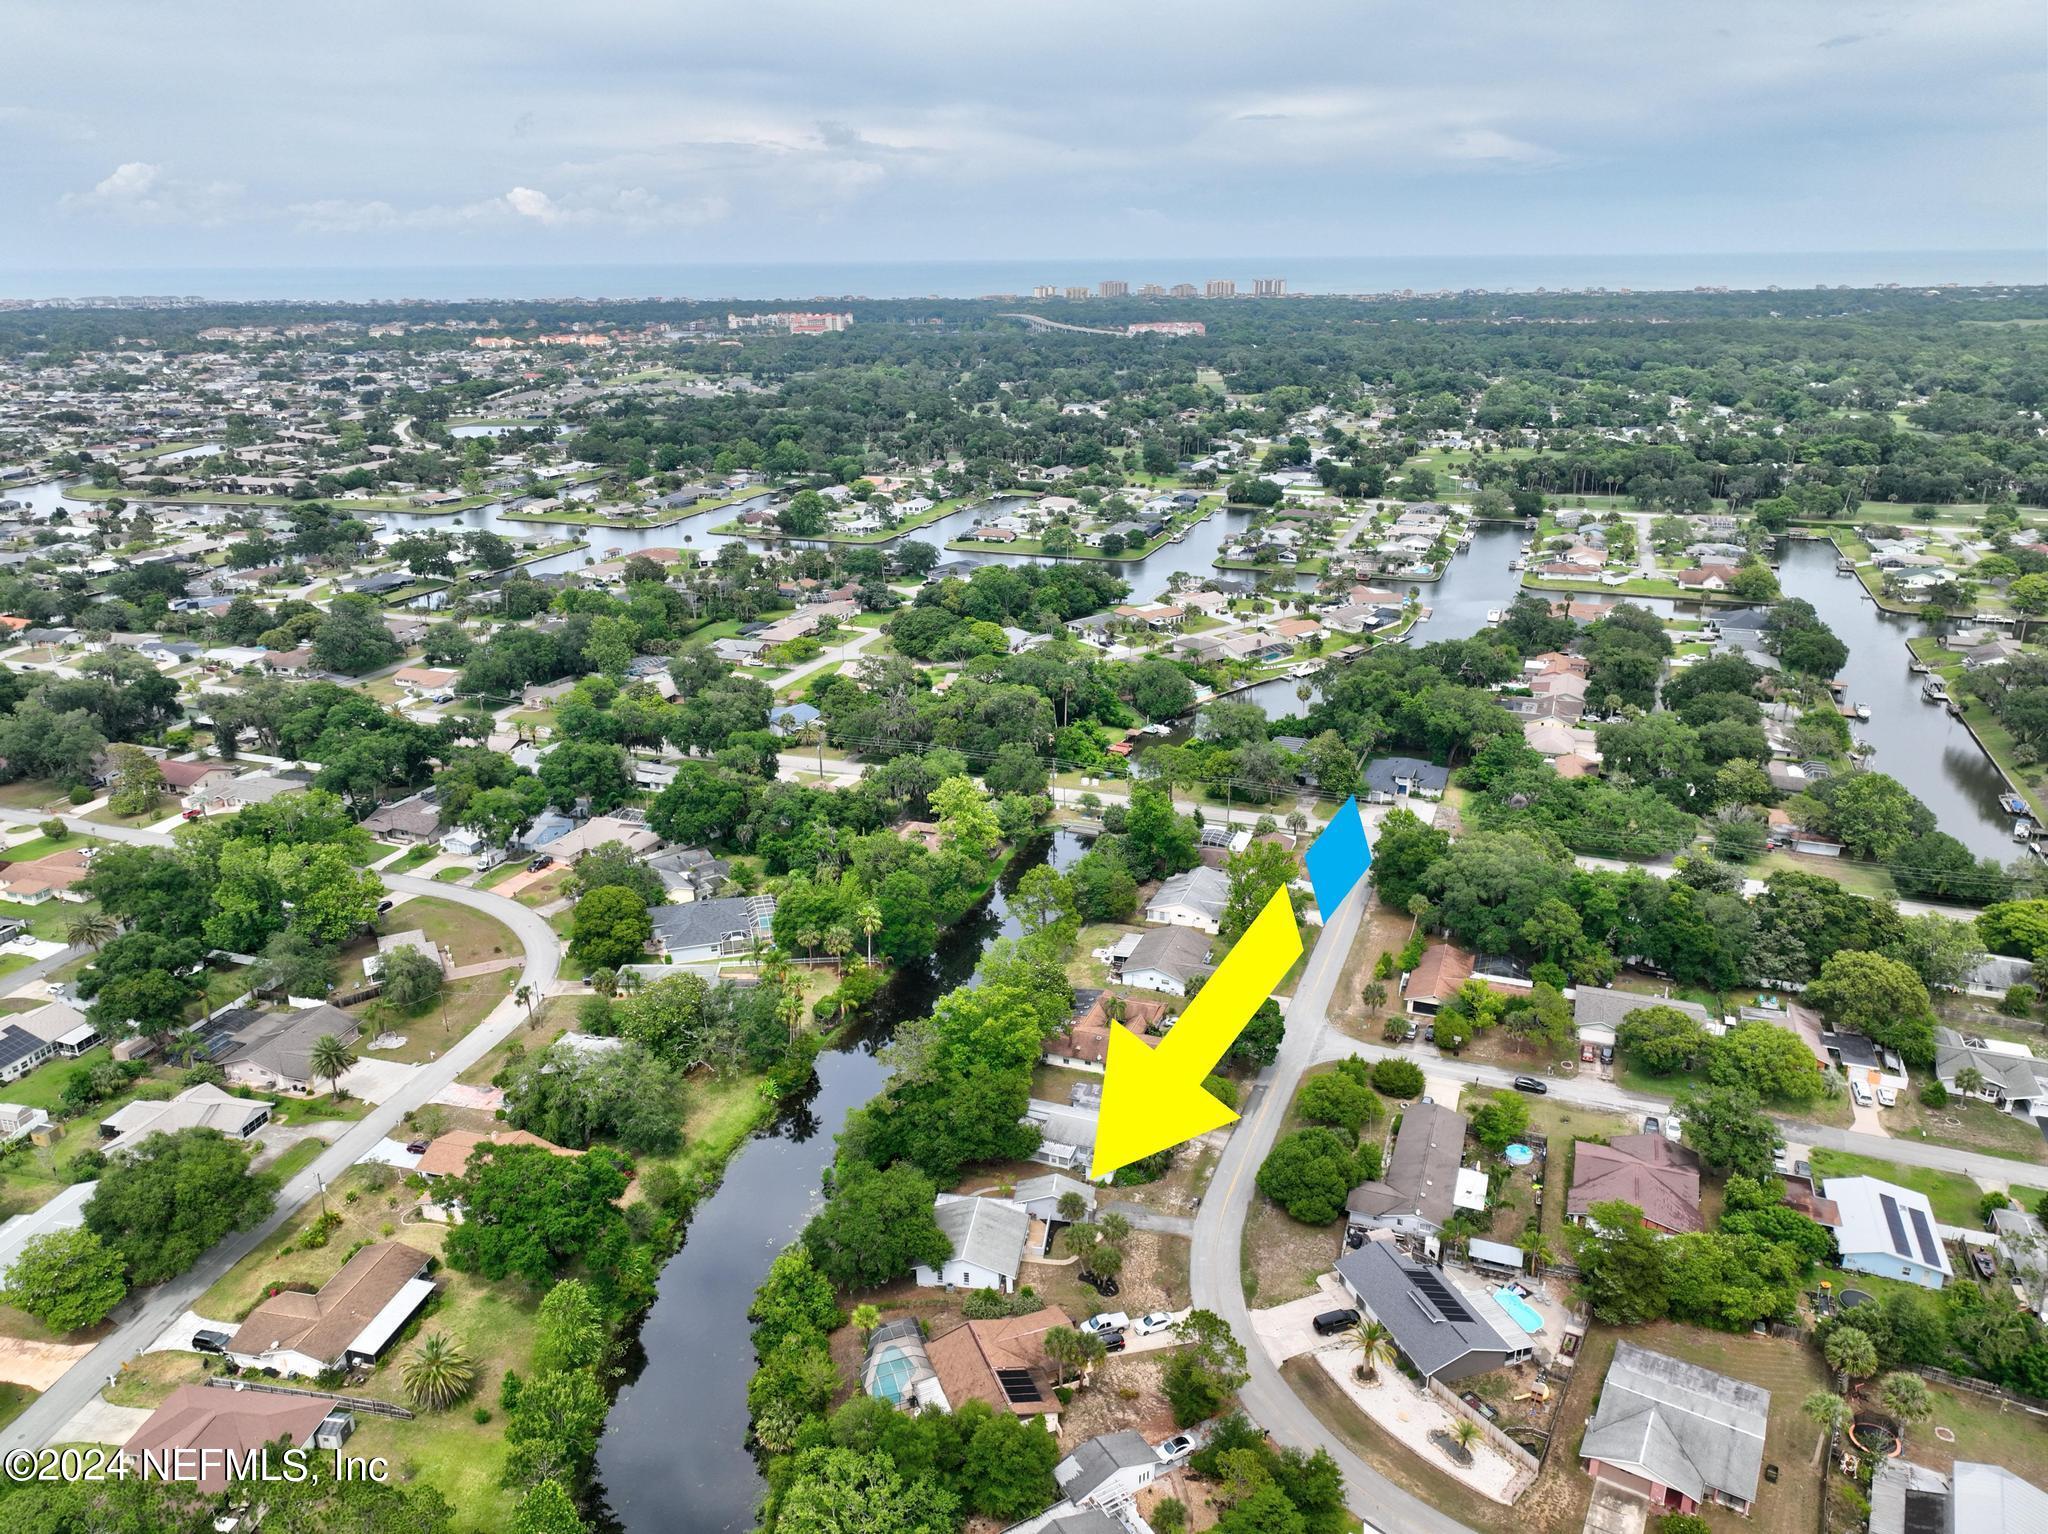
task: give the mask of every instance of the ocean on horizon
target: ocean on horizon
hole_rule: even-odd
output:
[[[1385,293],[1472,289],[1520,291],[1599,288],[1667,291],[1706,287],[1753,289],[1779,287],[2048,283],[2048,250],[2007,251],[1518,255],[1097,259],[795,263],[751,263],[80,269],[53,267],[0,268],[0,299],[191,296],[215,300],[336,302],[673,298],[698,300],[959,299],[995,294],[1027,295],[1037,285],[1094,287],[1105,280],[1171,285],[1232,278],[1247,293],[1256,277],[1282,277],[1294,293]]]

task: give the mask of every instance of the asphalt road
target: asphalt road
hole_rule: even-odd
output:
[[[1286,1031],[1278,1060],[1259,1075],[1257,1099],[1229,1138],[1196,1219],[1191,1260],[1192,1303],[1222,1317],[1246,1345],[1250,1377],[1238,1394],[1246,1412],[1284,1446],[1328,1450],[1345,1477],[1349,1507],[1370,1509],[1370,1525],[1393,1534],[1462,1534],[1466,1527],[1383,1477],[1325,1427],[1291,1389],[1255,1339],[1239,1273],[1242,1229],[1253,1193],[1256,1170],[1271,1147],[1302,1072],[1323,1057],[1328,1005],[1370,894],[1363,883],[1348,896],[1316,942],[1288,1010]]]
[[[537,1002],[557,978],[562,944],[548,923],[530,908],[491,893],[437,881],[383,874],[384,885],[395,894],[436,897],[486,913],[511,929],[524,949],[525,967],[509,985],[507,997],[478,1025],[435,1060],[420,1067],[397,1095],[349,1127],[326,1151],[282,1188],[275,1211],[262,1225],[224,1240],[180,1278],[130,1297],[119,1312],[115,1329],[0,1433],[0,1452],[43,1446],[88,1403],[125,1361],[137,1355],[236,1263],[396,1128],[404,1114],[428,1101],[527,1021],[525,1012],[513,994],[519,984],[530,986]],[[118,841],[150,845],[170,845],[171,838],[160,833],[66,819],[75,831]],[[0,811],[0,818],[34,822],[40,817],[22,812]]]
[[[1433,1050],[1396,1049],[1365,1043],[1328,1029],[1328,1009],[1344,959],[1351,948],[1371,892],[1362,885],[1346,901],[1316,943],[1288,1011],[1286,1033],[1278,1060],[1258,1076],[1254,1099],[1225,1147],[1195,1222],[1191,1268],[1192,1303],[1223,1317],[1246,1346],[1250,1378],[1239,1394],[1245,1410],[1280,1443],[1304,1449],[1323,1448],[1335,1459],[1346,1480],[1348,1505],[1384,1534],[1462,1534],[1467,1527],[1383,1477],[1322,1424],[1294,1392],[1254,1338],[1240,1273],[1243,1227],[1255,1189],[1256,1170],[1270,1150],[1301,1075],[1311,1064],[1358,1055],[1371,1059],[1401,1056],[1425,1064],[1430,1073],[1497,1087],[1511,1086],[1515,1071],[1456,1060]],[[1790,1142],[1877,1156],[1906,1164],[2037,1186],[2048,1168],[1915,1141],[1782,1120],[1778,1126]],[[1642,1113],[1669,1113],[1670,1101],[1633,1095],[1599,1079],[1547,1078],[1549,1094],[1577,1104]]]

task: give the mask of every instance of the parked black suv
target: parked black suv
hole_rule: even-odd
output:
[[[1547,1086],[1541,1079],[1524,1075],[1515,1077],[1513,1084],[1515,1089],[1528,1093],[1542,1095],[1547,1093]]]
[[[1326,1336],[1348,1329],[1360,1321],[1360,1312],[1354,1308],[1344,1308],[1321,1313],[1314,1318],[1313,1327],[1317,1334]]]

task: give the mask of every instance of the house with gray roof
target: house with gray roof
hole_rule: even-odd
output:
[[[1450,1382],[1529,1359],[1533,1353],[1527,1336],[1509,1337],[1497,1328],[1471,1297],[1447,1281],[1441,1269],[1402,1256],[1390,1235],[1381,1235],[1346,1253],[1338,1261],[1336,1274],[1363,1312],[1386,1327],[1401,1353],[1423,1377]]]
[[[1624,1341],[1618,1343],[1599,1397],[1599,1404],[1579,1447],[1594,1479],[1610,1481],[1643,1498],[1659,1513],[1695,1513],[1703,1503],[1715,1502],[1746,1514],[1755,1500],[1769,1419],[1771,1393],[1762,1388]]]
[[[933,1215],[952,1248],[951,1255],[939,1270],[919,1264],[913,1273],[919,1286],[952,1289],[993,1289],[1006,1294],[1014,1291],[1032,1221],[1022,1205],[1006,1199],[938,1194]]]
[[[776,902],[771,896],[717,898],[665,904],[650,911],[654,944],[674,963],[703,962],[750,952],[757,942],[768,944]]]
[[[1060,1171],[1086,1176],[1092,1161],[1099,1125],[1099,1114],[1092,1108],[1056,1103],[1034,1098],[1028,1100],[1026,1113],[1021,1122],[1040,1131],[1040,1142],[1030,1159]]]
[[[1134,1508],[1135,1493],[1155,1480],[1165,1469],[1153,1447],[1135,1430],[1127,1429],[1090,1438],[1054,1467],[1054,1478],[1065,1500],[1077,1509],[1096,1509],[1108,1513]]]
[[[2024,1045],[1966,1035],[1952,1028],[1938,1025],[1934,1031],[1936,1049],[1935,1072],[1947,1092],[1988,1102],[2023,1120],[2048,1117],[2048,1062],[2036,1058]],[[1965,1093],[1958,1081],[1964,1070],[1974,1070],[1980,1084]]]
[[[1381,1178],[1353,1189],[1347,1200],[1347,1226],[1354,1231],[1388,1230],[1415,1237],[1435,1236],[1452,1217],[1468,1119],[1444,1105],[1417,1102],[1403,1111],[1401,1125]]]
[[[312,1093],[316,1080],[311,1061],[314,1046],[323,1035],[332,1035],[345,1044],[352,1044],[361,1033],[358,1019],[331,1005],[323,1004],[305,1010],[280,1012],[258,1017],[215,1048],[215,1058],[221,1062],[229,1086],[245,1086],[261,1091]]]
[[[1184,997],[1195,975],[1208,973],[1210,945],[1207,935],[1189,927],[1167,926],[1151,929],[1138,936],[1116,967],[1115,978],[1127,985]]]
[[[1401,803],[1410,798],[1440,799],[1448,783],[1449,768],[1419,759],[1402,757],[1383,757],[1367,764],[1363,776],[1367,803]]]
[[[1680,999],[1582,984],[1574,992],[1574,1020],[1580,1042],[1611,1046],[1617,1041],[1619,1027],[1632,1013],[1652,1007],[1668,1007],[1681,1012],[1717,1034],[1722,1031],[1720,1021],[1698,1004]]]
[[[1900,1459],[1880,1460],[1870,1491],[1869,1534],[1990,1534],[2048,1534],[2048,1493],[2002,1466],[1957,1460],[1950,1475]]]
[[[1145,906],[1145,920],[1152,923],[1187,927],[1211,934],[1218,933],[1230,895],[1230,881],[1226,874],[1205,864],[1199,864],[1194,868],[1166,879]]]

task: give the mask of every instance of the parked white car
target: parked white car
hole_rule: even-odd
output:
[[[1133,1327],[1138,1336],[1147,1336],[1168,1330],[1177,1324],[1173,1314],[1165,1311],[1155,1311],[1137,1318]]]
[[[1890,1108],[1897,1105],[1897,1094],[1895,1089],[1885,1085],[1881,1085],[1876,1088],[1876,1095],[1879,1106],[1883,1108]]]
[[[1129,1316],[1122,1312],[1108,1312],[1095,1314],[1083,1322],[1080,1329],[1085,1332],[1096,1335],[1127,1330],[1131,1324]]]

